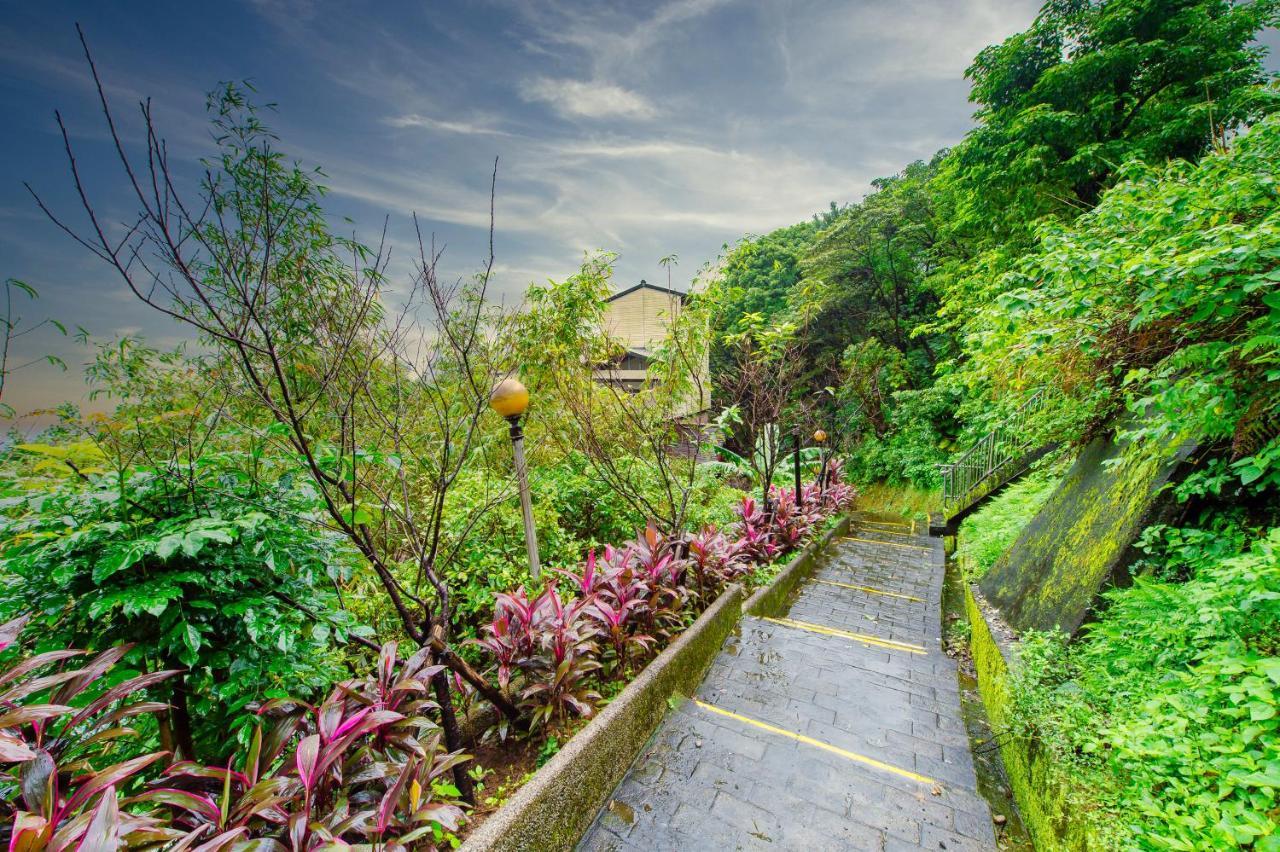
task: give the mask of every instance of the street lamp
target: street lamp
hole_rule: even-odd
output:
[[[526,464],[523,447],[523,432],[520,425],[520,419],[527,409],[529,401],[528,389],[515,378],[507,378],[497,384],[490,393],[489,406],[508,421],[522,511],[529,565],[532,579],[538,581],[540,573],[540,564],[532,511]]]
[[[822,451],[827,438],[827,434],[823,429],[818,429],[813,433],[813,438],[819,449],[819,461],[820,465],[817,482],[820,496],[825,494],[826,462],[825,454]]]

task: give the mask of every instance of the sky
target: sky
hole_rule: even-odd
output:
[[[138,333],[157,346],[180,343],[185,331],[135,299],[110,269],[75,245],[41,214],[22,183],[29,182],[54,210],[77,222],[78,206],[53,114],[60,109],[96,205],[107,220],[122,223],[132,213],[73,26],[82,24],[127,141],[139,140],[138,100],[148,96],[173,160],[193,179],[195,162],[212,151],[204,95],[221,81],[249,80],[261,102],[277,105],[267,120],[291,158],[324,169],[328,211],[338,227],[374,241],[386,220],[392,251],[391,274],[404,276],[414,247],[410,214],[446,248],[439,270],[450,278],[473,274],[487,258],[489,180],[498,158],[494,296],[515,307],[528,283],[571,276],[587,251],[616,251],[615,287],[669,280],[658,259],[677,254],[670,283],[681,290],[732,241],[802,220],[818,211],[862,198],[872,182],[959,140],[972,123],[964,70],[978,50],[1028,26],[1039,0],[683,0],[609,3],[514,0],[358,4],[310,0],[179,3],[6,2],[0,21],[0,111],[5,123],[0,161],[0,275],[25,281],[41,293],[24,318],[51,316],[102,341]],[[45,329],[22,339],[15,361],[53,352],[67,361],[67,372],[39,365],[14,374],[3,398],[22,414],[62,401],[85,402],[88,347]]]

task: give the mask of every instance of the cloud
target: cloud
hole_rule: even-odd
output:
[[[671,156],[734,156],[731,150],[716,150],[708,147],[668,141],[664,139],[640,140],[629,138],[624,140],[609,140],[568,143],[558,148],[561,153],[575,157],[593,157],[619,159],[663,158]]]
[[[566,4],[558,0],[515,0],[510,5],[512,12],[523,17],[536,36],[524,44],[525,49],[538,55],[555,56],[559,54],[558,46],[576,49],[586,55],[593,69],[590,76],[594,79],[615,79],[621,75],[644,76],[651,66],[662,64],[662,48],[664,41],[691,36],[701,18],[732,0],[676,0],[658,5],[644,17],[637,17],[636,9],[649,11],[645,4],[613,3]]]
[[[605,82],[539,77],[524,82],[521,86],[521,95],[528,102],[545,102],[562,115],[569,117],[603,118],[618,117],[637,119],[648,119],[657,115],[657,109],[647,98],[636,92]]]
[[[449,133],[464,135],[511,136],[508,132],[484,124],[464,121],[452,121],[435,119],[415,113],[391,117],[384,120],[386,124],[398,128],[421,128]]]
[[[489,174],[499,156],[492,298],[514,306],[529,282],[572,275],[586,251],[617,250],[616,285],[667,278],[656,261],[674,251],[682,258],[673,283],[681,287],[728,242],[801,220],[830,203],[856,200],[873,180],[958,140],[971,123],[963,70],[978,49],[1028,25],[1042,0],[653,0],[489,0],[476,4],[400,4],[385,16],[354,18],[339,0],[246,0],[265,25],[248,34],[236,15],[207,21],[201,39],[156,57],[138,55],[130,28],[91,27],[125,135],[137,139],[136,110],[127,109],[144,93],[154,94],[166,135],[181,142],[184,165],[210,145],[199,90],[216,78],[251,74],[266,99],[282,104],[270,121],[290,159],[324,167],[334,228],[377,241],[386,222],[394,296],[400,298],[417,249],[410,211],[417,211],[426,237],[446,246],[441,277],[468,277],[489,258]],[[143,319],[132,296],[87,256],[67,252],[63,237],[31,210],[18,178],[36,175],[61,207],[77,210],[57,145],[30,144],[0,165],[0,250],[11,274],[38,285],[48,314],[101,331],[141,324],[151,340],[174,332],[167,320]],[[21,138],[42,141],[51,128],[43,93],[55,90],[74,131],[101,130],[94,94],[72,37],[44,38],[45,24],[35,12],[0,22],[0,66],[29,85],[5,90],[7,114],[19,116]],[[51,392],[34,370],[13,388],[15,402],[82,397],[83,388],[74,374],[50,376]],[[112,223],[128,221],[127,186],[102,213]],[[57,353],[81,363],[87,354],[68,345]],[[170,23],[183,24],[186,14],[178,3]],[[85,144],[86,168],[100,148]]]

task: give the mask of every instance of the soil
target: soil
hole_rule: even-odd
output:
[[[497,741],[476,746],[467,750],[474,758],[469,765],[482,767],[486,772],[482,782],[482,789],[477,785],[477,805],[468,815],[468,820],[458,833],[459,838],[464,839],[470,834],[516,792],[536,769],[541,744],[538,740],[516,738],[512,735],[505,744]]]
[[[520,789],[540,766],[539,759],[545,741],[544,737],[520,737],[513,734],[505,742],[493,741],[476,745],[466,750],[474,758],[468,765],[485,769],[483,781],[477,785],[477,805],[468,814],[468,820],[456,835],[463,841]],[[551,733],[561,745],[566,743],[591,719],[576,718],[568,721]]]

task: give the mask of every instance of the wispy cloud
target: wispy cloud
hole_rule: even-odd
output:
[[[638,119],[648,119],[657,115],[657,109],[647,98],[640,94],[610,83],[594,81],[540,77],[522,82],[520,89],[522,97],[529,102],[545,102],[562,115],[572,117],[598,118],[619,117]]]
[[[465,135],[500,136],[512,136],[508,132],[485,124],[463,121],[454,121],[437,119],[415,113],[404,115],[396,116],[385,119],[385,123],[395,128],[421,128],[436,131]]]
[[[548,45],[572,48],[582,52],[590,62],[592,79],[612,79],[624,74],[643,77],[649,65],[662,62],[664,41],[688,37],[695,33],[698,20],[719,8],[728,6],[732,0],[674,0],[654,6],[626,2],[581,4],[565,3],[560,0],[514,0],[513,11],[522,15],[536,36],[524,45],[532,52],[552,56],[557,53]],[[749,15],[751,3],[738,2],[742,11]],[[641,16],[636,16],[636,9],[643,10]]]

